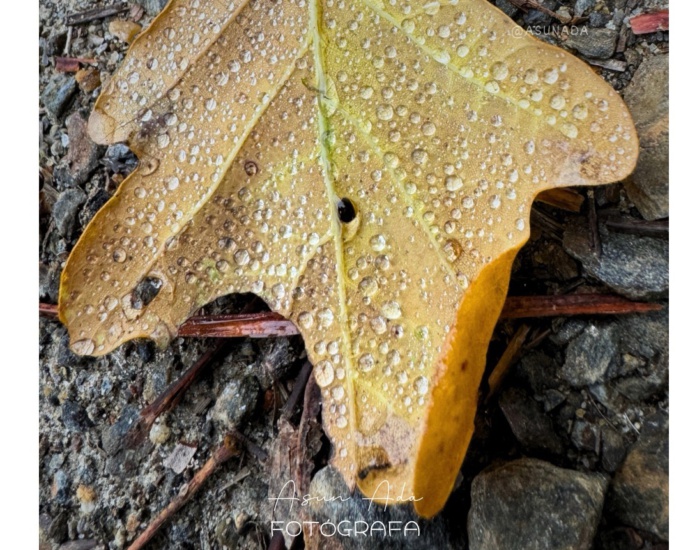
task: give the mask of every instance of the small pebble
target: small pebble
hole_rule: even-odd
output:
[[[92,92],[101,85],[100,73],[95,67],[88,67],[87,68],[81,69],[75,74],[75,79],[79,87],[83,92],[88,93]]]
[[[88,514],[94,511],[96,507],[96,494],[95,490],[91,487],[86,485],[79,485],[76,491],[77,498],[80,503],[81,507],[81,513]]]
[[[166,424],[162,423],[155,423],[152,427],[149,434],[149,439],[153,444],[158,445],[165,443],[169,439],[171,432],[170,428]]]
[[[120,40],[128,44],[132,42],[142,29],[141,25],[126,20],[116,19],[111,22],[109,26],[109,33]]]

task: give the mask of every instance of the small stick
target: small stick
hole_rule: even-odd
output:
[[[263,462],[267,459],[269,455],[265,450],[255,443],[242,433],[236,430],[232,432],[233,437],[239,441],[248,451],[258,459]]]
[[[69,27],[68,29],[66,41],[63,53],[64,56],[69,56],[69,53],[71,45],[72,35],[73,31],[73,27]]]
[[[575,315],[603,315],[607,314],[614,315],[658,311],[662,309],[662,305],[654,303],[634,302],[612,295],[586,294],[538,296],[508,297],[500,318],[505,319],[566,316]]]
[[[256,337],[297,335],[298,331],[294,324],[277,313],[268,312],[233,315],[199,316],[190,318],[180,327],[179,336],[214,337],[240,337],[245,336]]]
[[[311,373],[312,371],[312,366],[309,361],[305,361],[296,379],[292,392],[283,408],[282,414],[289,420],[290,419],[299,400],[303,394]]]
[[[44,303],[40,302],[39,305],[39,316],[45,317],[51,319],[58,319],[57,305]]]
[[[67,26],[72,26],[85,24],[97,20],[109,17],[129,10],[129,6],[125,3],[120,3],[112,6],[97,8],[67,15],[65,22]]]
[[[168,505],[129,546],[128,550],[141,550],[156,534],[163,525],[196,494],[205,481],[216,471],[218,467],[231,458],[239,455],[239,447],[235,438],[228,434],[221,446],[213,452],[211,457],[195,475],[192,479]]]
[[[606,227],[620,232],[653,237],[668,238],[669,234],[669,227],[668,220],[655,221],[639,220],[614,220],[610,219],[606,221]]]
[[[487,396],[487,400],[492,397],[500,386],[512,364],[518,359],[520,351],[530,331],[530,327],[523,324],[516,331],[488,379],[489,388],[489,392]]]

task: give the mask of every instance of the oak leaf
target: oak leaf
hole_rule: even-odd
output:
[[[62,275],[59,309],[76,353],[101,356],[131,338],[149,337],[164,346],[176,333],[177,327],[201,306],[227,293],[253,292],[300,328],[323,398],[323,420],[333,445],[332,461],[350,486],[380,500],[379,483],[388,481],[391,495],[415,496],[417,513],[430,517],[442,508],[453,486],[471,436],[487,346],[505,298],[513,258],[528,238],[530,205],[538,193],[552,187],[618,182],[633,170],[639,146],[630,115],[616,92],[575,57],[524,34],[507,16],[483,0],[450,0],[445,2],[280,0],[228,1],[172,0],[147,31],[138,37],[97,102],[89,124],[90,135],[99,143],[129,142],[141,164],[91,222],[72,253]],[[148,304],[139,297],[137,286],[152,278],[160,280],[160,291]]]

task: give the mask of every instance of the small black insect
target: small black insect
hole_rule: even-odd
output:
[[[356,211],[353,202],[348,198],[343,198],[337,203],[338,217],[341,222],[346,224],[351,222],[355,219],[356,215]]]

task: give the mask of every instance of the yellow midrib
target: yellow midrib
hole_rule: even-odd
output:
[[[345,285],[345,269],[341,230],[337,209],[338,196],[335,190],[329,153],[324,141],[328,127],[327,118],[324,112],[323,97],[319,93],[318,98],[318,140],[326,187],[331,211],[331,232],[334,238],[338,303],[338,317],[344,348],[343,356],[346,368],[345,383],[347,387],[348,417],[347,429],[354,435],[356,420],[353,359],[347,311],[347,299]],[[314,63],[316,79],[316,89],[321,90],[326,90],[327,86],[324,59],[322,53],[321,37],[319,29],[320,13],[319,0],[310,0],[309,6],[310,16],[310,27],[314,56]],[[356,438],[351,437],[352,443]]]

